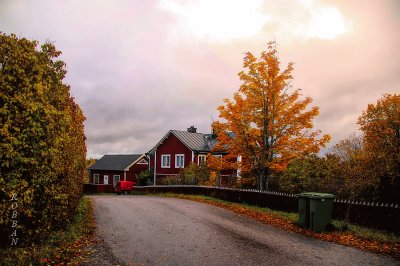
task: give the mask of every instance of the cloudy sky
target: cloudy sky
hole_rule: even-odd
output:
[[[281,62],[286,65],[290,60],[295,63],[293,87],[302,89],[303,95],[312,97],[315,105],[320,106],[320,114],[314,126],[333,137],[330,146],[358,131],[357,119],[369,103],[373,103],[385,93],[400,93],[400,1],[372,0],[325,1],[319,0],[145,0],[107,1],[99,0],[50,0],[46,1],[0,0],[0,31],[37,40],[41,43],[48,41],[53,42],[63,53],[61,59],[67,63],[68,74],[65,82],[70,84],[73,95],[87,117],[85,124],[87,138],[88,156],[97,158],[105,154],[146,152],[170,129],[184,130],[191,125],[197,126],[199,132],[209,133],[212,119],[218,119],[217,106],[222,104],[222,98],[230,97],[241,86],[237,74],[242,68],[243,53],[249,51],[257,55],[264,49],[269,41],[276,40]]]

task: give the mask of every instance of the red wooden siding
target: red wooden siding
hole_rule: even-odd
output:
[[[138,183],[139,181],[137,177],[141,172],[148,170],[148,164],[137,164],[137,163],[130,167],[129,171],[126,172],[126,181],[132,181]]]
[[[163,179],[168,176],[180,175],[181,169],[175,167],[175,156],[178,154],[182,154],[185,156],[184,161],[184,169],[191,163],[199,164],[199,155],[208,155],[205,153],[201,153],[195,152],[190,149],[184,144],[171,132],[169,134],[155,150],[153,150],[150,159],[150,168],[155,171],[156,179],[156,185],[163,185]],[[161,168],[163,154],[164,155],[170,155],[170,168]],[[229,170],[221,171],[221,175],[227,178],[235,177],[237,170]]]
[[[128,170],[129,171],[96,170],[92,170],[90,171],[89,182],[90,184],[94,184],[94,174],[99,174],[99,184],[96,184],[96,192],[100,193],[103,192],[114,192],[113,183],[113,176],[115,175],[119,175],[121,181],[124,181],[124,177],[126,181],[132,181],[138,183],[139,180],[138,180],[137,176],[143,171],[148,170],[148,164],[143,164],[135,163],[135,164],[131,166]],[[108,174],[108,184],[104,184],[104,176]]]
[[[123,180],[124,178],[124,172],[122,171],[115,171],[97,170],[91,170],[90,175],[89,183],[94,183],[94,174],[99,174],[99,184],[104,184],[104,175],[108,175],[108,184],[112,185],[113,183],[113,177],[114,175],[118,175],[120,176],[120,180]]]
[[[192,161],[192,151],[188,148],[174,135],[170,134],[156,150],[156,171],[157,177],[164,177],[168,175],[176,175],[180,173],[180,168],[175,168],[175,154],[184,154],[184,167],[187,167]],[[161,168],[161,159],[162,155],[168,155],[168,153],[171,157],[170,164],[170,168]],[[152,168],[154,168],[154,154],[151,160]]]

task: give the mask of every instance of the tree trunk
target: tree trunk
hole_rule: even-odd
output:
[[[269,186],[270,178],[271,175],[269,169],[267,169],[265,179],[265,183],[264,190],[267,191]]]
[[[269,169],[267,167],[263,167],[261,172],[260,177],[259,189],[263,191],[266,191],[268,189],[269,181]]]

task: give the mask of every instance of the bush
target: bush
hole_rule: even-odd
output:
[[[192,163],[187,167],[182,169],[179,175],[169,176],[168,176],[163,180],[163,184],[168,185],[202,185],[206,183],[210,180],[210,172],[209,168],[205,165],[201,164],[199,165]]]
[[[171,175],[173,176],[168,176],[163,179],[163,184],[166,185],[183,185],[182,182],[181,177],[178,175]]]
[[[139,173],[138,178],[139,184],[137,185],[142,186],[148,186],[153,185],[153,170],[146,170]]]
[[[71,96],[69,86],[62,82],[66,72],[64,63],[55,59],[61,54],[51,43],[46,43],[38,50],[36,41],[31,41],[24,38],[19,39],[14,35],[5,35],[0,32],[0,119],[1,123],[0,136],[0,217],[0,245],[10,245],[12,238],[18,238],[18,244],[30,242],[45,238],[49,232],[56,228],[64,227],[73,215],[81,198],[85,168],[86,149],[83,122],[85,118],[80,108]]]

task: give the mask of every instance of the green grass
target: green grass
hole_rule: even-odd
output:
[[[246,207],[248,207],[247,208],[262,212],[264,212],[276,215],[286,219],[292,222],[296,222],[298,219],[298,214],[296,213],[273,210],[268,208],[259,207],[251,205],[245,204],[245,203],[243,204],[239,204]]]
[[[83,197],[77,209],[77,213],[65,230],[56,231],[51,234],[50,237],[41,243],[26,247],[11,247],[0,249],[0,258],[2,258],[0,262],[1,265],[37,265],[56,264],[68,260],[76,254],[78,254],[81,247],[80,245],[84,240],[84,238],[92,233],[94,229],[94,226],[92,216],[92,203],[89,198]]]
[[[393,233],[382,230],[374,229],[361,226],[353,224],[347,223],[345,221],[339,220],[333,220],[332,223],[335,227],[339,229],[343,227],[343,226],[347,226],[349,231],[353,233],[357,236],[368,239],[381,241],[385,242],[396,243],[400,243],[400,236]]]
[[[332,223],[339,232],[346,224],[348,228],[348,231],[359,237],[367,239],[393,243],[400,243],[400,236],[393,233],[387,232],[382,230],[378,230],[357,225],[348,223],[344,221],[332,220]],[[167,197],[187,198],[192,199],[200,199],[223,203],[228,204],[239,205],[248,209],[260,212],[264,212],[276,215],[294,223],[296,223],[298,219],[298,214],[296,213],[273,210],[268,208],[264,208],[246,204],[247,203],[234,203],[222,200],[208,196],[200,195],[189,195],[169,193],[162,193],[158,194],[150,194],[154,196],[157,195]]]

